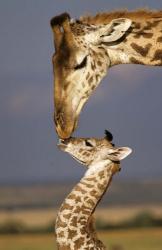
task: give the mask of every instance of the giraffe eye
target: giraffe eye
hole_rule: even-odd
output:
[[[84,58],[81,63],[75,66],[74,69],[76,70],[81,69],[85,67],[87,63],[87,56],[85,57]]]
[[[86,140],[85,143],[85,145],[89,147],[93,147],[93,146],[90,142]]]

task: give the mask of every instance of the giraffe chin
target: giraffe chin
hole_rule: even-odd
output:
[[[65,151],[66,147],[66,145],[64,145],[64,144],[59,142],[57,145],[62,151]]]

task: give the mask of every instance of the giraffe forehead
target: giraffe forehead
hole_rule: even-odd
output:
[[[81,21],[77,21],[73,23],[71,23],[71,29],[74,35],[75,34],[77,36],[82,36],[88,34],[86,33],[90,33],[96,31],[97,27],[95,25],[79,22]]]
[[[85,138],[81,138],[71,137],[70,139],[69,137],[69,142],[73,144],[80,145],[82,146],[83,144],[85,147],[85,142],[87,141],[93,143],[95,143],[93,144],[97,147],[102,146],[100,147],[104,146],[108,146],[107,147],[111,146],[111,144],[105,137],[101,138],[89,137]]]
[[[67,146],[67,150],[66,151],[79,158],[81,157],[88,160],[89,158],[93,157],[95,159],[101,159],[105,157],[109,149],[113,148],[113,146],[109,143],[103,143],[97,142],[94,146],[88,143],[92,143],[87,141],[88,144],[86,145],[84,141],[82,142],[77,144],[76,142],[71,144],[71,143]]]

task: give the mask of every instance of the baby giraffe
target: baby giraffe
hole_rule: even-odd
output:
[[[97,237],[93,224],[92,216],[97,205],[109,186],[113,175],[120,170],[120,161],[129,155],[132,150],[127,147],[116,148],[111,142],[113,138],[110,132],[106,131],[106,136],[100,139],[96,138],[71,138],[60,141],[58,145],[62,150],[69,153],[73,157],[81,163],[87,166],[88,168],[84,176],[65,199],[58,213],[56,221],[56,236],[58,248],[60,250],[102,250],[106,249],[104,245]]]

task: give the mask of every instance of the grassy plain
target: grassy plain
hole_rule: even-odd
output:
[[[152,228],[154,229],[140,229],[128,230],[114,231],[100,232],[99,234],[100,238],[104,241],[106,245],[110,247],[110,250],[120,249],[121,250],[162,250],[162,229]],[[45,250],[43,249],[50,250],[55,250],[56,248],[55,238],[54,238],[53,234],[47,234],[43,235],[8,235],[0,236],[0,250]]]
[[[106,222],[116,223],[133,218],[135,216],[143,212],[148,212],[154,216],[156,218],[161,218],[162,216],[162,204],[155,204],[153,205],[149,205],[117,206],[101,208],[102,207],[98,208],[95,212],[95,215],[96,219],[100,219]],[[16,221],[21,222],[26,225],[29,226],[43,226],[54,223],[57,213],[57,209],[51,208],[38,209],[40,208],[36,209],[18,210],[0,210],[0,224],[5,222],[8,221]]]

